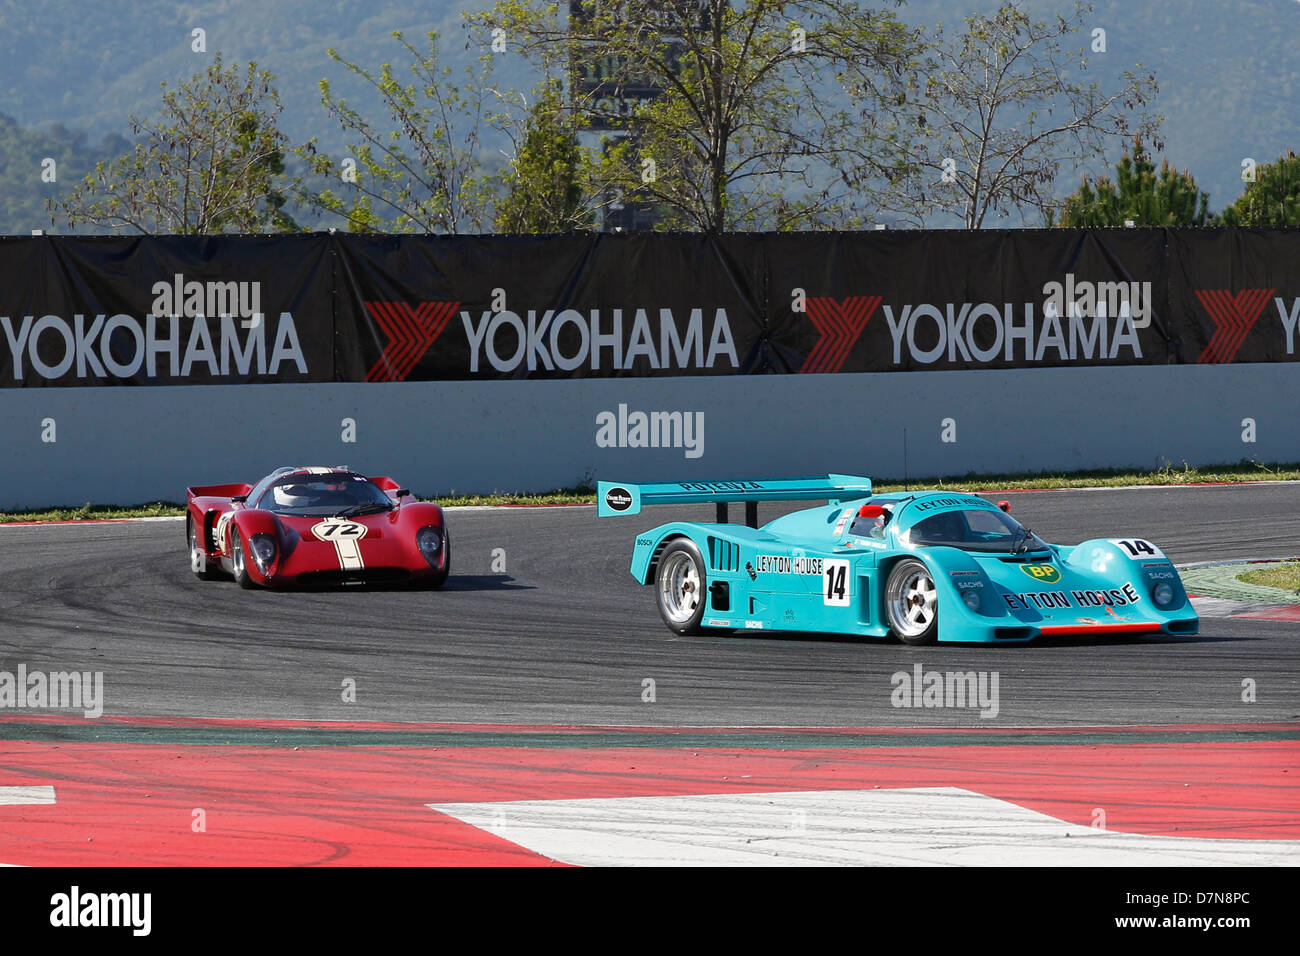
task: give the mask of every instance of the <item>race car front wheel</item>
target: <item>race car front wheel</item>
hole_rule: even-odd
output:
[[[668,628],[679,635],[698,634],[702,629],[701,622],[706,611],[707,578],[700,550],[689,539],[681,538],[669,543],[658,559],[655,584],[658,605],[661,616]]]
[[[236,582],[243,588],[252,588],[256,585],[249,575],[247,564],[247,553],[241,532],[232,522],[230,530],[232,574]]]
[[[215,576],[213,572],[214,566],[203,549],[200,545],[197,531],[192,520],[188,520],[187,524],[191,569],[200,580],[210,580]]]
[[[885,610],[891,630],[902,642],[912,645],[928,645],[937,641],[938,600],[937,591],[929,570],[920,560],[906,559],[896,564],[889,574],[885,591]]]

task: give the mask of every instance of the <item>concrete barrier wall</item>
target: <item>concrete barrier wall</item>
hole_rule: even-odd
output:
[[[577,484],[583,477],[646,480],[783,476],[836,471],[889,479],[904,476],[904,429],[910,476],[1124,467],[1156,468],[1163,462],[1300,461],[1300,364],[1237,365],[677,378],[673,379],[46,389],[6,390],[0,398],[0,509],[182,499],[186,485],[255,479],[279,464],[345,464],[369,473],[389,474],[421,494],[540,491]],[[676,432],[681,447],[602,447],[597,441],[637,440],[635,412],[680,411],[704,429]],[[345,419],[353,420],[355,441],[345,442]]]

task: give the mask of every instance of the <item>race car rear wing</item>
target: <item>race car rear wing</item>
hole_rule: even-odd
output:
[[[872,494],[872,484],[869,478],[836,474],[823,476],[757,480],[700,481],[636,484],[624,482],[599,481],[597,489],[598,517],[637,515],[644,505],[715,502],[717,506],[717,523],[728,522],[727,503],[732,502],[746,502],[746,525],[757,527],[757,501],[793,501],[823,498],[830,500],[843,496],[862,497]]]
[[[201,486],[194,486],[187,488],[187,499],[192,500],[201,497],[232,498],[248,494],[252,489],[252,485],[232,483],[228,484]]]

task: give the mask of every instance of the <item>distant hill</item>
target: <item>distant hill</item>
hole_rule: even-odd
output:
[[[150,115],[158,106],[160,81],[174,83],[202,70],[213,52],[220,50],[228,63],[252,59],[275,74],[285,108],[280,125],[296,143],[316,135],[327,149],[338,150],[341,135],[319,107],[318,80],[325,75],[342,84],[344,77],[324,53],[331,46],[349,58],[371,66],[398,58],[390,33],[399,28],[417,42],[431,28],[441,32],[446,56],[467,59],[460,22],[466,3],[438,0],[417,4],[387,0],[197,0],[182,4],[151,0],[43,0],[0,0],[0,112],[13,118],[26,136],[68,138],[85,146],[111,134],[128,136],[127,115]],[[1156,73],[1162,88],[1157,107],[1166,118],[1167,155],[1177,167],[1190,169],[1217,211],[1241,194],[1241,159],[1251,157],[1263,164],[1300,143],[1300,65],[1300,3],[1295,0],[1097,0],[1089,23],[1107,29],[1108,53],[1090,58],[1099,78],[1141,62]],[[910,0],[902,15],[913,23],[957,25],[973,9],[994,10],[995,0]],[[25,220],[29,183],[6,175],[0,186],[0,234],[49,225]],[[505,56],[498,74],[504,85],[528,85],[521,61]],[[1025,0],[1040,16],[1069,10],[1065,0]],[[191,52],[191,30],[205,29],[208,55]],[[1112,171],[1119,148],[1093,165],[1095,174]]]
[[[89,143],[84,133],[70,130],[59,123],[31,129],[19,126],[12,117],[0,113],[0,235],[8,232],[23,234],[35,229],[50,230],[51,225],[44,201],[59,194],[66,186],[90,173],[98,161],[115,158],[131,149],[131,142],[116,134],[106,135],[99,143]]]
[[[0,110],[26,125],[59,122],[96,136],[111,132],[126,133],[126,115],[152,113],[159,101],[159,84],[165,80],[172,84],[202,71],[217,50],[228,63],[254,60],[275,74],[285,107],[284,126],[289,135],[306,139],[326,123],[316,87],[320,77],[339,74],[324,52],[332,46],[351,59],[375,64],[394,57],[391,31],[402,30],[415,41],[432,28],[444,34],[447,50],[460,46],[460,4],[441,0],[420,4],[390,0],[314,0],[310,4],[285,0],[216,0],[179,4],[157,0],[44,0],[39,5],[17,0],[0,0]],[[191,52],[191,30],[204,29],[208,54]]]

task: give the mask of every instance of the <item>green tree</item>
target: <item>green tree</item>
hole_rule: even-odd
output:
[[[1199,190],[1190,172],[1175,170],[1165,158],[1158,173],[1140,138],[1135,140],[1132,152],[1126,151],[1117,165],[1115,181],[1103,176],[1092,183],[1085,177],[1079,190],[1063,202],[1058,225],[1064,227],[1120,227],[1130,221],[1139,226],[1205,226],[1211,221],[1208,193]],[[1055,224],[1049,209],[1048,225]]]
[[[567,112],[559,82],[542,85],[523,125],[522,137],[512,137],[513,154],[501,181],[506,193],[496,208],[495,225],[498,232],[519,234],[556,233],[588,229],[594,224],[594,205],[586,190],[586,183],[591,182],[590,159],[580,146],[572,115]]]
[[[286,138],[276,126],[281,106],[269,72],[259,71],[251,61],[243,72],[235,67],[224,68],[219,53],[207,70],[172,90],[163,82],[162,109],[156,117],[145,119],[130,116],[130,130],[139,139],[132,150],[114,161],[102,162],[69,193],[46,204],[53,224],[62,219],[73,230],[83,223],[116,231],[126,229],[146,233],[199,234],[296,231],[298,227],[286,211],[286,198],[292,185],[284,171]]]
[[[1254,181],[1248,183],[1242,195],[1222,212],[1220,220],[1224,225],[1256,227],[1300,225],[1300,160],[1292,149],[1273,163],[1257,167]]]
[[[663,226],[704,230],[809,228],[845,222],[873,200],[864,168],[876,172],[890,164],[881,159],[883,120],[906,103],[915,36],[889,12],[863,9],[853,0],[588,0],[566,23],[550,0],[499,0],[491,10],[469,18],[485,36],[496,29],[547,75],[574,66],[569,88],[576,108],[592,126],[610,129],[617,141],[603,154],[599,169],[609,193],[623,200],[653,203],[668,212]],[[588,67],[596,72],[596,88],[575,82]],[[661,92],[638,100],[630,91],[647,89]]]
[[[482,137],[499,113],[492,113],[491,56],[485,56],[466,68],[464,85],[454,82],[451,68],[440,63],[438,33],[430,31],[427,51],[420,51],[399,32],[392,34],[407,58],[405,66],[413,82],[401,82],[392,64],[384,63],[375,71],[346,60],[332,48],[326,53],[362,83],[365,92],[376,97],[393,124],[391,129],[380,128],[336,92],[328,79],[320,80],[321,103],[352,141],[346,145],[347,157],[339,160],[317,151],[314,140],[297,151],[308,160],[310,172],[336,185],[303,193],[314,208],[343,217],[349,230],[444,233],[481,232],[491,213],[494,180],[481,155]]]
[[[1080,72],[1087,63],[1082,50],[1066,49],[1092,7],[1077,3],[1072,13],[1049,22],[1034,20],[1016,1],[1002,5],[992,16],[977,14],[966,18],[964,31],[948,39],[936,35],[928,64],[925,100],[896,135],[909,165],[923,174],[903,180],[899,200],[921,224],[933,213],[959,215],[968,230],[983,227],[990,215],[1000,217],[1036,210],[1045,213],[1054,203],[1054,183],[1063,164],[1078,165],[1098,155],[1112,139],[1154,135],[1160,122],[1141,113],[1158,90],[1154,75],[1127,70],[1114,88],[1083,81]]]

